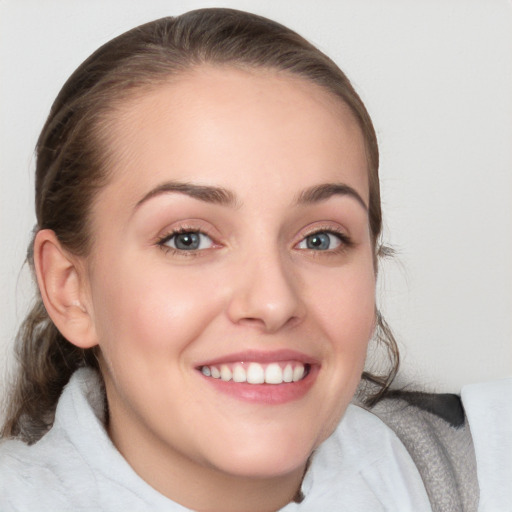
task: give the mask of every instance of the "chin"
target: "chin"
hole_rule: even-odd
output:
[[[310,455],[310,452],[298,454],[284,454],[275,452],[271,455],[261,454],[257,457],[253,456],[241,457],[237,457],[225,464],[220,468],[224,472],[241,478],[256,479],[270,479],[282,477],[298,471],[303,471]]]
[[[270,438],[267,433],[266,439],[253,434],[246,443],[241,441],[227,450],[223,450],[218,454],[216,466],[224,472],[244,478],[273,478],[286,475],[298,471],[303,471],[311,454],[321,441],[316,442],[310,438],[305,438],[303,433],[297,434],[288,430],[284,434]],[[240,436],[235,439],[240,440]]]

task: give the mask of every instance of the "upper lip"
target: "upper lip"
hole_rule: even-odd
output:
[[[219,365],[225,363],[248,362],[266,363],[288,361],[297,361],[306,364],[318,364],[318,360],[311,356],[295,350],[283,349],[284,350],[269,351],[251,350],[223,355],[210,360],[204,361],[197,365],[197,367]]]

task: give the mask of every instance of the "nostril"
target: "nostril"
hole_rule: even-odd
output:
[[[297,316],[293,316],[284,318],[279,316],[269,317],[271,316],[262,316],[261,318],[255,317],[244,317],[239,319],[236,323],[239,325],[245,325],[249,327],[261,328],[267,332],[274,332],[280,329],[292,327],[296,325],[300,322],[300,318]]]
[[[254,317],[244,317],[239,319],[237,323],[239,324],[252,325],[256,327],[259,326],[264,327],[265,323],[263,319]]]

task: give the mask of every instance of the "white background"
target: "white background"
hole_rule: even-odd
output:
[[[381,175],[386,241],[397,250],[397,256],[381,268],[378,299],[399,340],[403,361],[400,381],[423,385],[432,390],[458,391],[463,384],[512,375],[512,3],[504,0],[237,0],[230,1],[114,0],[5,0],[0,4],[0,373],[12,365],[8,356],[17,326],[24,315],[32,293],[27,269],[21,268],[33,223],[33,147],[55,95],[71,72],[100,44],[142,22],[204,6],[228,6],[252,11],[280,21],[301,33],[332,57],[350,77],[373,117],[381,146]]]

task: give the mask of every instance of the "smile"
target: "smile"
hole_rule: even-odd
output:
[[[199,368],[202,374],[207,377],[221,380],[225,382],[246,383],[255,385],[260,384],[266,384],[277,385],[285,383],[299,382],[306,377],[309,373],[311,365],[307,363],[295,362],[274,362],[267,364],[261,364],[257,362],[240,362],[234,364],[204,365]]]
[[[296,401],[305,397],[313,387],[321,367],[321,362],[315,358],[300,351],[284,350],[266,351],[251,350],[220,356],[213,360],[203,361],[195,366],[198,375],[211,387],[217,392],[241,401],[262,405],[278,405]]]

